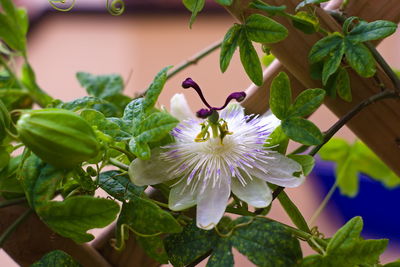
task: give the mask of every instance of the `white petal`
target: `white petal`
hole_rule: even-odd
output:
[[[266,167],[268,173],[265,173],[256,168],[248,169],[249,173],[260,179],[264,180],[273,184],[286,187],[296,187],[300,185],[304,182],[305,178],[302,174],[300,177],[293,176],[293,173],[300,172],[302,171],[302,167],[297,162],[278,153],[271,153],[271,158],[273,159],[268,160],[268,164]],[[266,163],[258,163],[261,165]]]
[[[186,186],[186,182],[182,181],[171,189],[169,196],[169,208],[172,210],[176,211],[180,211],[186,209],[195,205],[196,204],[196,200],[197,192],[191,192],[190,187],[191,186]]]
[[[244,109],[240,104],[236,103],[230,103],[229,105],[220,112],[220,117],[223,119],[227,120],[230,118],[237,118],[241,119],[245,116],[244,111]]]
[[[198,227],[207,230],[213,229],[218,223],[222,217],[225,211],[228,201],[230,194],[230,177],[222,176],[220,178],[221,180],[219,185],[217,184],[213,189],[212,182],[208,183],[208,186],[202,194],[198,194],[197,201],[197,214],[196,219]]]
[[[128,171],[131,181],[138,186],[158,184],[172,179],[174,177],[169,177],[166,171],[171,164],[165,161],[160,158],[161,148],[156,148],[151,151],[151,158],[148,160],[134,159],[131,163]]]
[[[266,112],[261,116],[260,115],[260,119],[262,123],[262,124],[267,125],[271,130],[272,131],[276,128],[280,126],[281,125],[281,121],[273,114],[271,110],[269,110]]]
[[[247,184],[243,186],[237,178],[232,178],[231,187],[232,185],[232,192],[239,198],[249,204],[257,208],[261,208],[266,207],[271,203],[272,199],[272,194],[271,189],[267,186],[266,182],[261,180],[257,178],[250,179],[246,179]]]
[[[195,117],[188,104],[186,99],[184,95],[179,93],[180,94],[176,94],[171,98],[170,103],[170,113],[175,117],[181,121],[192,118],[196,118]]]

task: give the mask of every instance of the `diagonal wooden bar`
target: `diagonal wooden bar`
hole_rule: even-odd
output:
[[[295,79],[292,80],[294,93],[296,95],[306,88],[316,88],[321,87],[320,82],[311,79],[309,73],[309,67],[307,56],[313,44],[321,38],[321,34],[306,35],[295,29],[287,19],[283,18],[276,19],[289,29],[289,37],[282,42],[272,45],[272,52],[279,60],[282,65],[275,63],[266,71],[264,85],[258,88],[252,87],[248,89],[249,97],[243,104],[249,112],[263,112],[267,107],[267,103],[261,103],[260,99],[267,101],[269,85],[276,74],[286,69]],[[396,173],[400,176],[400,148],[399,144],[400,136],[400,100],[389,99],[369,106],[347,124],[353,132],[381,157]],[[349,15],[356,15],[370,20],[385,19],[398,23],[400,19],[400,6],[393,1],[378,1],[356,0],[349,2],[354,4],[348,6],[345,12]],[[368,79],[362,78],[351,71],[351,83],[354,100],[350,103],[337,99],[326,98],[325,104],[339,117],[343,116],[357,104],[380,91],[380,87],[372,78]],[[232,15],[239,19],[258,12],[248,8],[249,0],[235,2],[228,10]],[[340,25],[322,9],[318,7],[316,11],[321,20],[322,25],[329,30],[334,31],[340,30]],[[293,12],[296,5],[299,1],[289,0],[270,0],[269,4],[286,5],[289,12]],[[378,66],[378,76],[387,88],[393,89],[393,85],[385,73]],[[382,16],[378,17],[377,13]]]

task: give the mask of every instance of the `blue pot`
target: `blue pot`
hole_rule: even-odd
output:
[[[328,204],[327,209],[337,209],[337,213],[343,215],[343,220],[347,221],[356,216],[362,216],[364,223],[363,237],[368,238],[387,238],[395,242],[400,242],[400,187],[393,189],[388,189],[378,182],[365,175],[360,174],[359,192],[356,197],[352,198],[341,195],[339,189],[336,190]],[[335,163],[319,160],[318,159],[313,172],[313,177],[310,178],[321,188],[317,192],[320,196],[322,200],[334,183],[335,179],[334,169]]]

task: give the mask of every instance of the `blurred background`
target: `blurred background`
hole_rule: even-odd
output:
[[[125,93],[130,96],[143,92],[151,82],[155,74],[165,66],[182,63],[201,50],[222,39],[229,27],[235,22],[229,14],[212,1],[207,1],[206,9],[199,15],[191,30],[188,25],[190,14],[183,6],[180,0],[124,0],[126,9],[123,15],[116,17],[109,14],[106,8],[106,0],[77,0],[74,8],[68,12],[55,11],[46,0],[14,0],[18,5],[26,7],[29,12],[31,23],[28,39],[29,59],[37,75],[38,84],[53,97],[66,101],[87,95],[74,76],[76,72],[83,71],[95,74],[107,74],[116,73],[123,76],[126,86]],[[365,236],[371,238],[389,238],[394,239],[383,258],[383,263],[400,258],[400,251],[399,234],[400,217],[390,217],[386,209],[388,202],[380,203],[381,195],[390,196],[390,203],[400,203],[400,190],[388,190],[366,177],[362,177],[359,196],[355,198],[342,197],[337,191],[332,200],[316,222],[321,232],[328,236],[332,235],[346,221],[357,214],[365,217]],[[169,80],[159,100],[159,104],[169,106],[169,100],[174,93],[183,92],[180,84],[187,77],[193,78],[203,89],[206,97],[212,105],[220,106],[230,92],[247,89],[251,83],[241,66],[237,52],[226,73],[222,74],[219,68],[219,55],[217,51]],[[312,216],[334,180],[332,164],[320,162],[313,173],[302,187],[287,191],[307,219]],[[392,67],[400,69],[400,56],[399,52],[400,36],[399,31],[379,45],[379,50]],[[328,129],[337,119],[327,108],[321,107],[311,119],[323,130]],[[291,224],[289,219],[276,201],[269,216],[275,219]],[[191,91],[184,92],[193,110],[200,109],[202,105],[195,94]],[[0,266],[9,267],[18,266],[1,250],[0,255]],[[345,127],[338,135],[351,141],[356,137]],[[236,266],[252,266],[248,261],[236,253]],[[306,249],[306,254],[311,252]]]

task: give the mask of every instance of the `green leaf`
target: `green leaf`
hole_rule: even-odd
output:
[[[287,29],[282,25],[269,18],[259,14],[253,14],[246,19],[244,26],[245,26],[245,30],[249,39],[256,42],[263,43],[275,43],[283,40],[287,37],[288,33]]]
[[[381,20],[377,20],[369,23],[363,22],[358,23],[350,32],[345,38],[353,42],[362,42],[380,39],[384,38],[394,33],[397,28],[397,24],[390,21]]]
[[[296,11],[301,8],[306,6],[307,5],[314,4],[318,4],[329,1],[330,0],[305,0],[301,2],[296,6]]]
[[[206,267],[221,267],[219,266],[228,267],[233,267],[234,265],[234,260],[232,250],[232,246],[229,240],[230,239],[226,239],[220,238],[220,239],[216,245],[213,249],[213,251],[207,263]]]
[[[203,9],[205,4],[205,0],[182,0],[183,3],[188,10],[192,12],[192,13],[189,24],[190,28],[191,28],[199,12]]]
[[[263,76],[261,64],[258,55],[251,42],[248,38],[246,31],[242,30],[239,39],[239,46],[240,56],[241,62],[247,74],[252,81],[257,85],[262,85],[263,81]]]
[[[82,266],[69,255],[62,251],[58,250],[55,250],[48,253],[44,256],[38,261],[32,264],[30,267],[80,267]]]
[[[146,187],[142,186],[137,186],[132,183],[129,178],[127,174],[124,174],[118,171],[108,171],[100,173],[99,178],[99,186],[110,195],[120,201],[125,201],[134,199],[135,196],[140,196],[144,191]]]
[[[326,248],[327,253],[333,253],[343,249],[347,250],[352,248],[358,240],[361,232],[363,228],[363,221],[361,217],[358,216],[353,218],[337,231],[328,244],[327,249]]]
[[[129,143],[129,150],[135,155],[139,158],[143,160],[149,160],[151,156],[151,151],[150,147],[147,143],[136,140],[136,138],[132,137]]]
[[[330,76],[336,72],[339,67],[343,57],[344,53],[344,46],[342,42],[336,49],[333,53],[333,54],[328,57],[325,61],[323,67],[322,75],[322,79],[323,85],[326,85]]]
[[[266,12],[271,16],[281,13],[286,10],[286,6],[283,5],[279,6],[275,6],[267,4],[260,0],[254,0],[256,1],[252,1],[249,6],[251,8],[258,9]]]
[[[400,267],[400,259],[398,260],[397,261],[385,264],[384,267]]]
[[[333,33],[315,43],[311,49],[308,56],[309,60],[311,63],[315,63],[322,60],[333,52],[341,45],[343,41],[343,37],[338,33]]]
[[[234,53],[238,45],[238,43],[240,35],[242,29],[241,25],[236,24],[230,28],[226,34],[221,45],[220,60],[220,68],[222,72],[225,72],[227,69]]]
[[[182,228],[175,218],[168,212],[163,210],[158,206],[149,200],[147,200],[137,197],[133,197],[128,203],[124,203],[119,217],[117,223],[118,231],[122,231],[121,227],[127,227],[140,235],[155,235],[163,233],[178,233],[182,231]]]
[[[19,179],[17,179],[17,171],[22,157],[20,156],[16,156],[18,157],[13,157],[9,160],[7,165],[0,173],[0,195],[6,198],[10,198],[19,197],[25,195],[25,192],[23,188]]]
[[[306,221],[300,211],[297,207],[291,200],[288,196],[285,191],[283,191],[278,195],[278,199],[282,206],[285,210],[294,224],[301,230],[306,232],[310,232],[310,229]],[[291,156],[293,155],[288,155]]]
[[[286,119],[288,115],[292,97],[291,92],[290,81],[288,76],[285,72],[280,72],[273,80],[271,84],[270,94],[270,98],[269,102],[271,110],[276,117],[281,120]]]
[[[232,4],[233,0],[216,0],[214,1],[221,5],[228,6],[230,6]]]
[[[276,151],[282,154],[286,154],[286,152],[289,140],[287,136],[284,133],[281,126],[278,126],[268,137],[264,146]]]
[[[295,266],[297,262],[302,258],[302,254],[298,240],[280,224],[264,218],[242,217],[234,221],[237,224],[252,222],[245,226],[236,228],[231,237],[232,245],[241,253],[247,256],[249,260],[258,266]]]
[[[153,81],[150,85],[146,91],[145,98],[143,102],[143,109],[145,113],[147,113],[152,109],[153,109],[164,86],[166,82],[167,78],[167,74],[168,70],[173,66],[169,66],[164,68],[163,68],[155,77]]]
[[[375,266],[379,261],[379,257],[384,251],[389,241],[385,239],[375,240],[363,240],[360,235],[363,226],[362,217],[354,217],[341,228],[337,232],[330,240],[326,250],[326,254],[322,255],[312,255],[305,258],[300,266],[322,266],[320,267],[329,266]]]
[[[26,47],[26,37],[25,35],[27,31],[27,15],[25,9],[16,9],[16,8],[11,0],[1,0],[0,3],[3,8],[4,13],[0,13],[0,39],[4,40],[11,48],[19,51],[25,53]]]
[[[308,175],[310,174],[315,164],[315,160],[314,157],[307,155],[288,155],[288,157],[294,160],[300,164],[302,166],[303,174],[307,176]]]
[[[89,196],[76,196],[67,199],[61,202],[52,201],[41,208],[38,214],[45,223],[55,232],[63,236],[71,239],[78,243],[90,242],[94,237],[94,236],[86,232],[91,229],[105,227],[114,221],[119,211],[119,205],[115,202],[109,199],[97,198]]]
[[[145,142],[145,143],[158,141],[165,137],[179,122],[176,118],[167,113],[163,112],[154,112],[144,120],[142,122],[140,126],[140,134],[135,137],[136,141],[141,142]]]
[[[77,72],[76,76],[82,87],[84,87],[89,95],[103,99],[112,96],[119,94],[123,91],[124,87],[123,80],[121,76],[116,74],[104,75],[93,75],[89,73],[83,72]]]
[[[105,118],[105,116],[100,112],[95,110],[87,109],[88,110],[83,110],[80,115],[82,117],[96,130],[98,130],[107,135],[108,135],[109,139],[105,140],[106,141],[110,142],[119,141],[131,138],[131,134],[124,132],[120,129],[119,125]]]
[[[50,104],[53,100],[51,97],[40,88],[36,81],[36,76],[31,66],[27,63],[24,63],[22,67],[22,73],[21,82],[24,84],[32,98],[39,104],[44,107]]]
[[[335,96],[337,92],[340,97],[344,100],[348,102],[352,102],[352,96],[351,92],[350,79],[349,75],[346,69],[342,67],[339,67],[338,71],[333,75],[330,77],[325,87],[325,88],[330,96]]]
[[[349,64],[359,75],[367,78],[371,77],[375,74],[376,70],[375,61],[371,53],[365,45],[360,43],[353,43],[345,38],[345,51],[346,59]]]
[[[300,117],[307,116],[313,113],[323,102],[325,95],[325,91],[322,89],[316,88],[318,89],[308,89],[299,94],[296,98],[292,107],[290,107],[290,111],[288,115],[288,116],[292,117],[296,116]]]
[[[300,118],[296,117],[292,117],[284,120],[281,125],[284,132],[289,138],[297,142],[301,143],[305,145],[316,145],[321,144],[323,140],[323,136],[320,130],[311,122],[305,119]]]
[[[305,33],[307,34],[311,34],[317,32],[320,26],[319,22],[318,17],[311,13],[303,11],[302,11],[295,13],[295,16],[291,16],[293,26]]]
[[[135,236],[136,239],[139,244],[149,256],[157,261],[162,264],[168,264],[168,256],[165,249],[164,244],[162,239],[158,236],[147,237]]]
[[[177,234],[171,234],[165,238],[164,242],[167,253],[170,261],[173,266],[178,267],[184,266],[192,262],[198,258],[202,256],[208,252],[213,249],[215,243],[218,237],[214,231],[208,231],[197,228],[196,223],[191,223],[186,226],[181,233]]]
[[[272,54],[267,55],[263,56],[261,62],[262,60],[262,64],[266,67],[267,67],[275,60],[275,56]]]
[[[331,140],[322,147],[318,153],[319,155],[323,160],[340,162],[341,161],[345,160],[348,155],[350,147],[350,145],[345,140],[336,138],[332,138]]]
[[[56,108],[60,108],[75,111],[88,108],[93,108],[97,105],[107,104],[106,103],[108,102],[106,100],[95,97],[85,96],[86,97],[76,99],[72,101],[68,102],[61,103],[55,106]]]
[[[139,98],[132,100],[125,108],[122,119],[126,121],[131,121],[135,119],[135,118],[140,119],[141,119],[142,116],[144,116],[144,109],[143,104],[145,100],[144,98]]]

